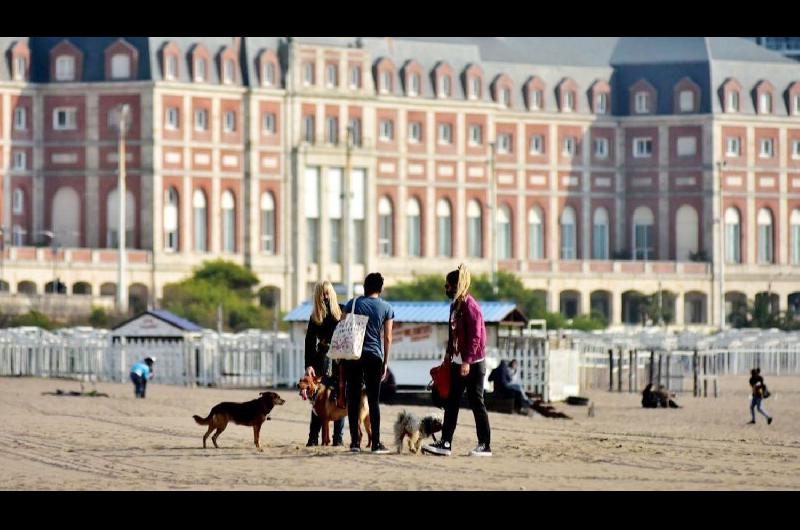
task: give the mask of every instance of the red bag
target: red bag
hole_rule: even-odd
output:
[[[434,405],[440,408],[444,407],[444,405],[449,395],[451,374],[451,360],[450,355],[446,355],[441,365],[435,367],[430,370],[430,374],[432,378],[431,390]]]

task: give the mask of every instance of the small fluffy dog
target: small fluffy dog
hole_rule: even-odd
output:
[[[215,448],[219,448],[216,439],[225,429],[228,423],[232,420],[235,424],[253,427],[254,435],[254,442],[258,451],[263,451],[260,445],[259,436],[261,427],[265,421],[270,420],[269,414],[275,405],[282,405],[286,402],[276,393],[272,392],[260,392],[260,398],[243,403],[223,402],[214,406],[206,418],[196,415],[192,416],[199,425],[208,425],[208,429],[203,438],[203,448],[206,449],[206,441],[211,432],[216,429],[212,439]]]
[[[424,439],[431,436],[436,442],[435,433],[441,431],[443,427],[442,419],[438,416],[434,415],[430,415],[426,416],[421,419],[413,413],[403,410],[398,416],[394,425],[395,441],[398,453],[402,453],[403,439],[408,435],[408,445],[409,449],[412,453],[419,454],[422,443]]]

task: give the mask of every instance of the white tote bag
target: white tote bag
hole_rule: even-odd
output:
[[[336,327],[333,334],[328,355],[329,359],[344,360],[358,360],[361,356],[366,329],[369,317],[365,315],[359,315],[355,314],[356,305],[358,298],[355,298],[351,312],[346,315],[345,319],[339,322]]]

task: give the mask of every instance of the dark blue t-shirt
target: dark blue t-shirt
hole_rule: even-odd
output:
[[[361,297],[357,297],[354,312],[353,309],[353,300],[348,301],[344,308],[345,312],[368,316],[369,320],[366,329],[362,352],[362,356],[366,353],[376,356],[382,360],[384,359],[383,346],[382,331],[385,321],[394,319],[394,312],[391,305],[379,298]]]

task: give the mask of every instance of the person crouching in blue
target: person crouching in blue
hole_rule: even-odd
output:
[[[147,381],[153,378],[154,374],[153,367],[155,360],[153,357],[146,357],[143,362],[138,362],[131,367],[130,378],[134,385],[135,397],[145,398],[145,393]]]

